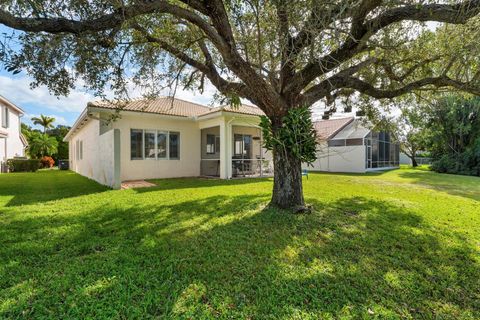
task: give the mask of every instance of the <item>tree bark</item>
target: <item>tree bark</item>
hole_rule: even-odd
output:
[[[412,163],[412,167],[417,167],[418,165],[417,160],[416,162],[415,156],[411,156],[413,157],[410,157]]]
[[[274,173],[274,181],[273,192],[270,205],[283,209],[291,209],[297,212],[305,211],[305,204],[303,196],[301,161],[295,157],[289,152],[282,148],[275,148],[273,151]]]

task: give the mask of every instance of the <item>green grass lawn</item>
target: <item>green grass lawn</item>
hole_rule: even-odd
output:
[[[270,196],[272,181],[268,179],[226,181],[194,179],[157,180],[154,188],[117,191],[109,190],[72,172],[56,171],[0,175],[0,318],[87,319],[203,318],[256,319],[272,318],[325,319],[375,318],[382,319],[480,319],[480,178],[437,174],[423,170],[402,169],[380,174],[312,174],[304,183],[306,200],[316,208],[312,214],[294,215],[265,208]]]

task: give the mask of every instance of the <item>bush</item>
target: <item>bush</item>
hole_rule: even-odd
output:
[[[451,173],[455,171],[456,165],[456,161],[453,159],[448,155],[444,155],[438,160],[432,162],[431,169],[434,171],[441,173]]]
[[[48,156],[43,156],[40,161],[42,168],[52,168],[54,166],[55,162],[52,157]]]
[[[7,165],[9,169],[9,171],[14,172],[33,172],[37,171],[40,167],[40,160],[36,159],[10,159],[8,160],[7,161]]]
[[[480,139],[478,139],[473,147],[469,148],[464,152],[456,155],[445,155],[441,156],[438,160],[432,162],[431,169],[434,171],[441,173],[459,174],[464,175],[480,176]]]

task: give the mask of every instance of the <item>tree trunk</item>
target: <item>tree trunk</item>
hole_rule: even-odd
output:
[[[290,153],[282,148],[275,148],[273,151],[274,173],[274,184],[271,205],[283,209],[292,209],[298,212],[306,210],[303,196],[302,177],[301,161],[295,157]]]
[[[412,163],[412,167],[417,167],[418,165],[417,160],[416,162],[415,156],[411,157],[410,158]]]

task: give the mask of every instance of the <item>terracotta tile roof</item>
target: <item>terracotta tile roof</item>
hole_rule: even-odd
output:
[[[120,108],[120,110],[160,114],[167,115],[189,117],[198,116],[209,112],[213,109],[202,105],[176,98],[168,97],[161,97],[151,100],[144,99],[132,100],[126,103],[118,102],[112,102],[100,101],[90,102],[87,106],[94,107],[112,109]]]
[[[327,140],[331,138],[341,130],[347,125],[354,120],[353,116],[348,118],[335,119],[327,120],[322,120],[314,122],[314,126],[317,132],[317,136],[319,140]]]
[[[152,100],[142,99],[132,100],[126,103],[118,102],[98,101],[90,102],[87,106],[92,107],[112,109],[119,109],[123,111],[132,111],[167,115],[188,117],[201,116],[216,112],[223,111],[249,115],[264,115],[263,111],[257,107],[243,104],[238,107],[223,106],[212,108],[191,102],[176,98],[168,97],[160,97]]]
[[[242,114],[251,115],[256,115],[258,116],[265,115],[263,111],[259,108],[255,106],[248,105],[242,104],[241,106],[235,107],[229,106],[227,105],[214,108],[213,108],[208,112],[204,114],[202,115],[204,115],[216,112],[223,111]]]

